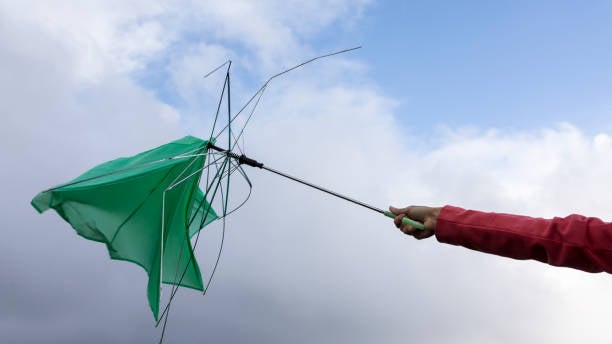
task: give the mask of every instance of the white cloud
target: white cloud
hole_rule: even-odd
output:
[[[235,1],[229,2],[207,1],[160,1],[154,2],[141,0],[121,1],[51,1],[27,0],[18,2],[8,1],[0,3],[0,8],[9,18],[17,18],[26,26],[42,30],[72,50],[76,58],[74,71],[77,76],[90,80],[96,80],[110,73],[123,73],[142,68],[152,59],[171,52],[178,44],[222,41],[226,44],[237,44],[246,48],[243,52],[256,58],[253,69],[270,71],[280,64],[303,57],[305,49],[301,40],[336,22],[349,22],[359,17],[369,0],[354,1],[342,0],[309,2],[293,1],[286,2],[272,1]]]
[[[32,28],[37,28],[47,34],[54,40],[69,48],[76,58],[74,72],[77,76],[91,80],[97,80],[105,75],[129,71],[142,66],[142,62],[152,55],[167,47],[173,36],[174,30],[163,30],[157,18],[163,13],[165,6],[147,1],[34,1],[5,2],[0,5],[7,16],[18,18],[23,25]]]
[[[40,189],[65,180],[103,160],[144,150],[183,133],[186,117],[135,82],[130,75],[153,59],[166,58],[170,82],[192,110],[199,106],[198,94],[217,92],[199,77],[230,54],[246,51],[238,60],[239,68],[258,68],[256,74],[268,75],[278,64],[289,65],[311,55],[307,38],[345,18],[357,18],[367,2],[312,2],[300,8],[284,2],[245,2],[226,4],[191,2],[100,2],[2,2],[0,64],[6,67],[0,78],[2,120],[0,152],[11,167],[0,170],[6,184],[2,201],[4,237],[2,245],[0,290],[8,302],[0,313],[0,341],[40,341],[39,335],[61,341],[123,341],[150,342],[160,335],[152,327],[145,296],[145,276],[140,268],[126,263],[109,261],[103,247],[78,237],[54,214],[36,215],[27,202]],[[255,185],[253,199],[229,220],[226,244],[220,267],[208,297],[182,290],[171,315],[168,336],[177,342],[199,339],[217,342],[445,342],[472,343],[607,342],[610,278],[527,262],[518,262],[439,244],[433,240],[418,242],[402,237],[386,218],[261,171],[250,170]],[[606,217],[608,212],[612,146],[609,132],[591,136],[568,124],[525,132],[480,129],[439,131],[434,139],[394,117],[395,101],[380,93],[367,77],[365,67],[339,56],[288,75],[272,83],[246,136],[247,153],[266,164],[385,208],[388,202],[439,204],[449,202],[460,206],[550,216],[576,212]],[[219,227],[209,228],[198,250],[203,271],[208,274],[219,237]],[[238,76],[238,100],[249,93]]]
[[[608,158],[611,147],[608,135],[604,133],[590,137],[569,124],[562,124],[555,128],[538,130],[530,132],[506,133],[495,131],[487,131],[452,134],[445,145],[433,151],[428,160],[424,161],[422,176],[436,186],[436,191],[457,190],[458,195],[470,195],[469,206],[499,210],[500,202],[510,211],[528,212],[543,216],[551,216],[569,212],[581,212],[606,217],[607,211],[605,204],[612,200],[605,192],[596,198],[587,196],[598,194],[611,186],[612,182],[606,178],[606,171],[612,167],[612,162]],[[452,169],[452,175],[446,176],[448,167]]]
[[[276,178],[261,175],[256,190],[266,195],[256,197],[249,228],[256,227],[260,237],[239,231],[254,248],[242,258],[268,263],[264,272],[258,271],[249,279],[274,282],[262,282],[281,303],[288,303],[299,294],[309,301],[313,318],[326,314],[344,314],[351,329],[359,328],[360,341],[404,342],[407,338],[429,342],[490,343],[537,342],[573,343],[584,335],[583,327],[589,327],[589,342],[606,343],[605,329],[611,303],[604,300],[611,283],[606,274],[593,275],[532,262],[520,262],[442,245],[432,240],[425,242],[404,241],[391,225],[371,212]],[[383,207],[389,199],[397,200],[399,206],[414,203],[440,205],[448,203],[471,208],[545,216],[563,216],[573,212],[608,218],[610,151],[600,143],[607,134],[590,136],[567,124],[531,132],[459,131],[441,134],[436,148],[414,140],[409,147],[393,119],[384,115],[390,110],[389,101],[348,88],[343,91],[359,96],[360,101],[338,95],[334,88],[317,88],[317,104],[285,119],[276,117],[257,126],[257,131],[267,133],[253,145],[257,153],[276,142],[287,142],[290,148],[275,146],[273,155],[261,160],[278,169],[287,169],[311,180]],[[341,111],[326,111],[330,104]],[[311,299],[312,288],[321,292]],[[284,263],[269,263],[281,257]],[[371,319],[386,319],[384,325]],[[440,330],[431,333],[431,325]]]

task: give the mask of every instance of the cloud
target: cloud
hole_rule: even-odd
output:
[[[147,58],[167,47],[172,40],[174,31],[162,30],[158,18],[166,8],[163,4],[140,1],[89,1],[85,3],[78,1],[49,2],[32,0],[1,4],[7,16],[20,19],[21,25],[43,31],[54,41],[63,44],[75,56],[73,72],[79,77],[91,80],[96,80],[111,73],[124,73],[140,67]]]
[[[469,206],[498,211],[502,201],[507,211],[526,212],[542,216],[553,216],[562,213],[576,212],[587,213],[606,218],[607,210],[605,205],[609,199],[607,193],[595,198],[585,196],[596,194],[610,186],[611,182],[605,176],[605,171],[612,167],[612,162],[607,158],[611,148],[609,135],[605,133],[589,136],[569,124],[561,124],[555,127],[526,132],[506,133],[495,130],[446,134],[445,145],[433,151],[422,169],[422,177],[437,186],[435,190],[439,192],[455,188],[457,195],[472,195],[467,199]],[[443,178],[441,174],[446,173],[440,164],[454,165],[452,179]],[[464,183],[469,178],[477,179],[472,183]],[[494,199],[498,200],[490,203]]]
[[[258,209],[248,213],[251,228],[256,227],[258,234],[246,239],[254,252],[244,253],[244,262],[262,260],[270,265],[251,278],[270,282],[263,289],[290,306],[297,295],[306,300],[299,311],[311,312],[305,326],[302,320],[286,326],[296,330],[314,323],[316,328],[325,328],[325,322],[352,329],[341,336],[342,341],[370,342],[374,341],[397,342],[413,341],[476,343],[499,342],[572,342],[583,334],[582,325],[592,329],[588,340],[604,343],[608,303],[603,300],[610,283],[606,274],[590,275],[568,269],[553,268],[534,262],[520,262],[438,244],[434,239],[424,242],[404,241],[385,220],[370,212],[271,176],[261,176],[255,184],[264,196],[256,196],[250,206]],[[454,131],[439,134],[435,144],[414,142],[408,146],[395,119],[384,116],[384,106],[362,95],[359,99],[372,101],[380,111],[358,111],[369,107],[353,99],[338,97],[332,89],[318,88],[321,109],[316,115],[302,114],[280,121],[265,122],[267,136],[259,140],[290,142],[292,150],[277,149],[280,158],[270,157],[270,167],[293,170],[312,181],[384,207],[391,198],[400,204],[421,203],[440,205],[450,202],[460,206],[541,216],[561,216],[574,212],[605,217],[610,165],[604,134],[590,136],[567,124],[529,132],[504,133],[498,130]],[[321,114],[330,101],[347,111]],[[574,309],[591,309],[589,316],[577,319]],[[392,147],[386,152],[378,147]],[[282,258],[283,264],[273,262]]]
[[[6,67],[0,78],[3,95],[0,152],[6,161],[0,175],[6,183],[1,203],[4,239],[0,243],[1,279],[0,342],[25,342],[150,342],[158,339],[160,329],[154,330],[145,295],[145,272],[133,264],[110,261],[103,246],[80,238],[54,214],[37,215],[28,202],[39,190],[68,179],[102,161],[138,152],[200,128],[191,126],[193,111],[209,103],[197,97],[200,91],[207,96],[219,91],[198,77],[231,54],[239,55],[235,75],[238,103],[249,95],[253,80],[241,77],[240,70],[256,78],[312,55],[309,37],[338,23],[349,23],[359,17],[367,2],[312,2],[302,9],[278,2],[238,3],[234,9],[211,3],[67,2],[62,6],[38,2],[3,3],[0,64]],[[252,168],[249,173],[254,183],[253,197],[245,207],[228,219],[226,241],[219,269],[207,296],[182,289],[171,312],[167,336],[174,342],[404,342],[408,341],[474,343],[607,342],[610,278],[528,262],[518,262],[439,244],[434,239],[418,242],[403,237],[385,217]],[[608,132],[590,135],[567,123],[521,133],[483,128],[423,132],[395,116],[396,101],[381,93],[367,75],[367,67],[345,56],[308,66],[272,83],[244,138],[248,154],[266,164],[381,207],[411,203],[444,204],[545,216],[576,212],[607,217],[611,140]],[[134,77],[154,61],[168,72],[161,81],[176,91],[184,103],[169,105]],[[197,251],[204,275],[209,276],[220,238],[220,222],[205,230]],[[237,182],[238,193],[246,191]]]
[[[257,59],[251,62],[254,70],[269,72],[278,65],[297,58],[302,58],[308,50],[303,43],[305,39],[338,22],[349,23],[359,18],[369,0],[352,1],[344,0],[302,2],[298,1],[233,1],[229,4],[212,1],[161,1],[153,2],[140,0],[130,1],[89,1],[85,3],[72,0],[53,2],[28,0],[16,2],[6,2],[0,5],[9,18],[18,18],[27,27],[41,30],[70,49],[76,58],[73,72],[78,76],[90,80],[95,80],[109,74],[131,72],[145,67],[148,62],[165,55],[181,45],[203,42],[216,43],[243,47],[241,52]]]

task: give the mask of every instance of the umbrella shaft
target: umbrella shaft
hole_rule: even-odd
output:
[[[392,213],[389,211],[384,211],[371,205],[362,202],[351,198],[330,190],[295,177],[273,169],[260,164],[260,165],[255,166],[264,169],[281,176],[300,183],[302,184],[316,189],[342,199],[369,209],[382,214],[392,219],[396,217],[396,214]],[[411,226],[419,230],[424,230],[424,224],[406,217],[402,217],[402,222]]]
[[[236,159],[241,164],[245,164],[254,167],[261,168],[281,176],[318,190],[366,208],[385,215],[388,216],[391,214],[373,206],[354,199],[330,190],[326,188],[316,185],[301,179],[268,167],[261,163],[244,155],[245,154],[239,155],[231,151],[218,147],[213,144],[209,143],[208,147],[219,152],[225,153],[229,157]]]
[[[269,171],[276,174],[310,187],[350,202],[383,214],[386,213],[382,210],[373,206],[354,199],[338,193],[322,187],[308,182],[299,178],[295,177],[263,165],[261,168]]]

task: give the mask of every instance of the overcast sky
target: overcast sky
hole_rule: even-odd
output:
[[[607,2],[551,1],[436,1],[225,1],[0,1],[0,148],[4,191],[1,199],[0,284],[0,341],[4,343],[155,342],[160,338],[146,300],[147,273],[134,264],[109,260],[105,246],[81,238],[52,211],[39,216],[28,203],[39,191],[71,179],[100,162],[140,152],[186,135],[208,136],[221,80],[201,76],[227,59],[232,59],[233,107],[237,109],[268,76],[316,55],[360,45],[363,49],[306,66],[272,83],[247,129],[244,144],[247,154],[269,165],[382,207],[414,204],[445,205],[546,217],[580,213],[612,221],[612,133],[611,4]],[[205,296],[192,290],[181,290],[173,306],[166,335],[167,342],[350,343],[610,343],[612,277],[606,274],[591,274],[529,261],[515,261],[438,243],[434,238],[418,242],[400,234],[389,219],[259,170],[247,170],[255,188],[247,205],[228,218],[224,250],[211,288]],[[220,222],[206,228],[196,253],[205,278],[210,274],[220,239]]]

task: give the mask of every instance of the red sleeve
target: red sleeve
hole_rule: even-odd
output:
[[[591,272],[604,272],[612,273],[612,223],[606,223],[597,218],[572,215],[562,218],[546,219],[515,215],[474,211],[446,205],[441,211],[437,221],[435,234],[437,241],[516,259],[534,259],[551,265],[569,267]]]

